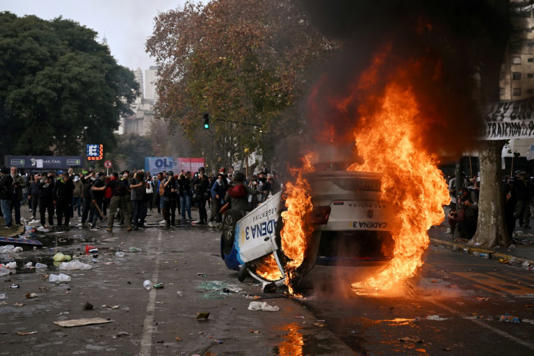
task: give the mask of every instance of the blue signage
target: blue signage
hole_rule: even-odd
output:
[[[145,171],[149,172],[153,175],[163,171],[171,171],[176,169],[177,165],[173,157],[145,157]]]
[[[77,168],[82,167],[82,158],[79,156],[13,156],[7,155],[5,158],[5,166],[10,167],[14,167],[26,169],[60,169]]]

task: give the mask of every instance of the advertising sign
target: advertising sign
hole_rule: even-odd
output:
[[[184,158],[181,157],[177,158],[177,171],[181,171],[183,170],[185,172],[189,171],[193,173],[197,172],[200,167],[205,167],[205,163],[204,158]]]
[[[103,145],[101,144],[87,144],[86,149],[86,153],[88,161],[89,160],[102,160],[103,158]]]
[[[177,171],[175,161],[173,157],[145,157],[145,171],[150,172],[152,176],[160,172],[165,171]]]
[[[77,168],[82,167],[82,157],[78,156],[5,156],[5,165],[8,167],[15,167],[25,169],[60,169]]]
[[[281,191],[268,199],[247,215],[236,223],[235,232],[235,246],[238,252],[238,260],[242,263],[248,262],[267,255],[277,249],[275,241],[276,233],[276,226],[279,216],[279,212],[281,196]]]

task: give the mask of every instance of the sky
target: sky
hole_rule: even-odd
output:
[[[144,70],[155,63],[145,51],[145,42],[152,32],[155,17],[160,13],[171,9],[182,8],[186,0],[47,0],[0,0],[0,11],[9,11],[19,16],[34,15],[49,20],[61,16],[66,19],[71,19],[98,32],[100,40],[105,37],[110,48],[111,53],[119,64],[135,70],[139,67]]]

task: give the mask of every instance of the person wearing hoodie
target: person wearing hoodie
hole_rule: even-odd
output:
[[[64,172],[57,181],[55,187],[56,208],[57,212],[57,222],[58,226],[63,226],[63,217],[64,219],[64,227],[68,229],[71,215],[72,204],[73,198],[74,184],[67,172]]]

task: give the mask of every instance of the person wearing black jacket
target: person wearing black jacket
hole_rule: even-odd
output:
[[[198,202],[199,210],[199,219],[198,224],[207,224],[207,218],[206,203],[209,198],[209,191],[210,189],[208,177],[205,175],[205,171],[204,167],[201,167],[198,172],[198,176],[193,182],[194,189],[196,196],[196,201]]]
[[[191,195],[192,193],[191,188],[191,184],[190,173],[191,172],[187,171],[184,176],[183,171],[180,175],[177,183],[181,209],[182,221],[185,222],[186,218],[186,212],[187,212],[189,220],[192,220],[191,213]]]
[[[39,187],[40,194],[39,197],[39,202],[40,218],[41,224],[44,228],[46,226],[45,213],[48,212],[48,220],[49,226],[53,226],[54,206],[54,184],[52,176],[48,176],[40,180]]]
[[[57,214],[57,222],[58,226],[61,226],[63,222],[63,216],[65,219],[65,227],[68,228],[70,220],[73,198],[74,184],[66,171],[57,181],[55,187],[56,206]]]
[[[37,212],[40,194],[39,183],[40,185],[40,179],[41,177],[37,174],[35,174],[33,179],[30,185],[29,192],[28,200],[30,201],[30,205],[32,212],[32,220],[36,220],[37,216]]]
[[[12,223],[11,210],[11,204],[12,194],[13,186],[12,188],[13,181],[12,177],[11,177],[7,168],[2,168],[0,172],[0,208],[5,221],[5,227],[10,228]]]

